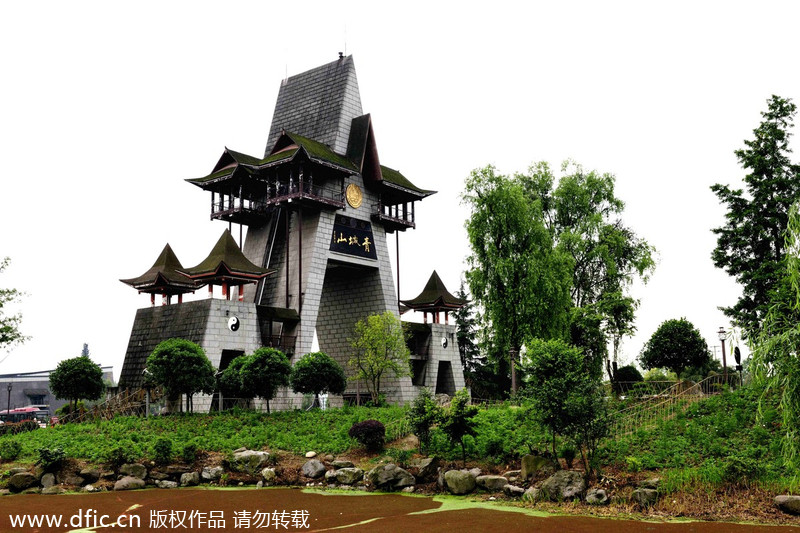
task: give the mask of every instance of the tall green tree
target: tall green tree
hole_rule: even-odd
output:
[[[684,369],[692,367],[701,367],[711,362],[707,343],[695,326],[685,318],[665,320],[655,331],[642,350],[639,359],[644,369],[661,368],[669,369],[680,375]]]
[[[635,333],[635,315],[639,302],[629,295],[631,284],[638,279],[646,282],[655,266],[654,255],[655,249],[621,221],[625,203],[615,195],[615,175],[585,169],[574,161],[564,161],[558,180],[547,162],[539,162],[530,167],[527,173],[518,175],[529,197],[543,206],[545,223],[555,242],[557,249],[567,254],[573,261],[570,295],[574,310],[571,315],[570,334],[571,343],[582,348],[590,371],[599,375],[610,342],[613,350],[612,359],[616,365],[621,338]]]
[[[101,397],[105,389],[101,368],[86,355],[61,361],[49,377],[50,388],[55,397],[59,399],[68,399],[70,406],[70,412],[75,412],[79,400],[96,400]]]
[[[263,347],[258,349],[246,359],[239,370],[244,389],[252,392],[254,396],[260,397],[266,401],[267,412],[270,412],[270,400],[274,399],[279,389],[290,384],[291,364],[284,353],[274,348]]]
[[[22,320],[21,313],[7,315],[4,309],[7,305],[17,302],[22,295],[22,293],[16,289],[10,288],[0,288],[0,349],[9,349],[16,345],[25,342],[28,338],[21,333],[19,328]],[[8,257],[0,260],[0,274],[6,269],[10,261]]]
[[[160,342],[147,359],[146,367],[153,382],[164,387],[167,398],[172,403],[178,400],[181,394],[187,394],[187,411],[191,408],[191,396],[198,392],[213,393],[215,382],[215,371],[204,351],[200,346],[186,339],[173,338]]]
[[[471,210],[466,225],[471,250],[466,277],[473,297],[482,310],[480,317],[484,335],[482,343],[498,365],[498,370],[504,374],[507,367],[502,361],[510,354],[517,354],[528,339],[559,337],[564,335],[568,326],[570,303],[571,260],[566,254],[554,247],[553,238],[545,223],[542,202],[537,199],[532,201],[519,179],[498,174],[493,166],[473,170],[466,182],[462,200]]]
[[[767,102],[767,111],[762,112],[762,121],[753,132],[753,139],[744,141],[745,147],[734,152],[739,162],[747,173],[744,178],[745,189],[733,189],[726,185],[716,184],[710,187],[727,209],[725,225],[713,230],[717,237],[717,245],[712,254],[713,263],[735,278],[742,287],[742,294],[734,306],[722,308],[725,314],[750,337],[756,334],[769,308],[775,292],[783,292],[783,298],[789,297],[779,282],[783,274],[784,240],[790,206],[800,195],[800,166],[790,161],[789,141],[797,107],[791,100],[774,95]]]
[[[306,394],[314,394],[314,402],[312,406],[320,407],[319,394],[324,393],[342,394],[346,389],[347,381],[344,371],[339,363],[324,352],[311,352],[303,356],[294,364],[290,377],[291,386],[294,392]]]
[[[470,397],[467,389],[461,389],[452,397],[450,405],[442,416],[440,428],[449,438],[452,445],[458,445],[461,447],[463,463],[466,464],[466,451],[464,439],[467,435],[475,437],[477,433],[475,428],[476,424],[474,419],[478,413],[478,408],[470,404]]]
[[[402,377],[411,375],[410,362],[410,352],[406,343],[406,335],[401,322],[392,312],[388,311],[383,313],[371,315],[355,324],[354,335],[350,340],[353,352],[348,364],[355,372],[354,378],[364,380],[373,405],[381,404],[381,382],[386,376]]]
[[[239,355],[230,361],[228,365],[219,377],[219,386],[224,398],[231,399],[244,400],[248,406],[250,401],[255,395],[253,388],[250,383],[245,383],[242,378],[241,369],[250,357],[246,355]]]

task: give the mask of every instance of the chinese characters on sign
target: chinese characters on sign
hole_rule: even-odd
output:
[[[233,512],[233,529],[265,529],[286,530],[307,529],[311,526],[308,521],[310,513],[306,510],[279,511],[275,510],[271,512],[242,510]],[[150,510],[150,529],[225,529],[230,526],[226,521],[223,511],[212,511],[208,512],[190,511]]]
[[[370,222],[359,220],[341,215],[337,215],[334,222],[330,248],[331,251],[372,259],[377,259],[377,256],[374,245],[374,239],[371,224]]]

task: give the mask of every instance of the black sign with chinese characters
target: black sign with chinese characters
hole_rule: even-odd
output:
[[[334,222],[332,238],[330,248],[331,251],[352,255],[364,258],[377,259],[377,255],[375,250],[373,234],[370,222],[355,219],[347,216],[337,215]]]

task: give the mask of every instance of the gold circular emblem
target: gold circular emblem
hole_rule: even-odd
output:
[[[347,202],[350,206],[354,208],[358,208],[362,204],[363,198],[362,192],[359,186],[353,183],[352,183],[347,186],[345,193],[346,198]]]

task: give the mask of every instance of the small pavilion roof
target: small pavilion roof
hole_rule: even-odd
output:
[[[438,311],[462,308],[467,302],[467,300],[458,298],[450,293],[443,283],[435,270],[434,270],[425,287],[421,293],[415,298],[408,300],[401,300],[401,303],[411,309],[418,311]]]
[[[121,279],[120,281],[142,292],[149,293],[176,295],[194,291],[198,286],[194,281],[179,271],[184,269],[168,243],[161,253],[151,268],[140,276],[128,279]]]
[[[230,281],[254,282],[276,271],[260,267],[248,260],[242,252],[228,229],[226,229],[211,251],[207,258],[193,268],[181,269],[181,272],[190,278],[204,283],[217,284]]]

